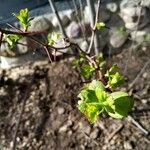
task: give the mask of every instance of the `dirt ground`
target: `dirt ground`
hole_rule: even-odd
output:
[[[23,100],[27,97],[25,109],[21,121],[17,138],[17,150],[150,150],[150,137],[146,135],[127,118],[120,120],[114,119],[104,114],[100,115],[100,116],[95,124],[90,124],[86,118],[80,113],[76,107],[77,101],[77,95],[82,84],[78,72],[73,69],[70,59],[67,59],[51,64],[46,61],[38,62],[28,65],[8,70],[1,70],[0,77],[0,150],[11,150],[12,142],[16,127],[18,118],[21,110]],[[120,88],[128,92],[134,96],[135,104],[131,116],[141,124],[146,130],[150,131],[150,107],[149,109],[150,101],[150,64],[145,64],[150,58],[150,49],[140,49],[138,50],[124,50],[122,53],[107,59],[109,65],[113,64],[114,62],[118,64],[120,72],[122,72],[126,79],[126,83]],[[144,69],[136,82],[131,86],[142,69]]]

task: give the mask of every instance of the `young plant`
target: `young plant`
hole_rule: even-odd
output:
[[[29,11],[26,7],[25,9],[21,9],[19,13],[17,14],[13,13],[14,16],[18,19],[20,23],[23,27],[26,32],[28,28],[29,27],[31,22],[33,19],[34,18],[29,18]]]
[[[105,79],[106,80],[102,79],[104,77],[96,79],[95,79],[89,83],[84,85],[81,89],[81,90],[78,96],[80,99],[77,106],[80,111],[87,117],[90,122],[94,123],[99,115],[104,111],[108,113],[108,115],[112,117],[117,119],[121,119],[127,116],[129,112],[130,112],[132,108],[134,103],[132,98],[125,92],[121,91],[117,91],[113,92],[112,88],[113,89],[121,85],[124,81],[123,77],[121,76],[119,72],[116,71],[117,67],[118,66],[114,65],[108,70],[107,70],[105,76],[104,74]],[[102,71],[100,70],[103,69],[99,67],[98,70],[95,67],[95,70],[93,68],[94,71]],[[95,63],[97,63],[96,60]]]

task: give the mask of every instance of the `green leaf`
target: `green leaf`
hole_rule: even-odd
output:
[[[83,100],[87,102],[88,103],[94,102],[98,102],[98,100],[96,96],[95,91],[87,89],[88,90],[82,90],[78,96],[79,97]]]
[[[98,30],[103,29],[105,27],[105,23],[103,22],[97,22],[96,27]]]
[[[95,80],[93,80],[89,85],[89,89],[92,90],[96,90],[98,88],[103,91],[105,90],[105,86],[104,85],[101,81]]]
[[[21,35],[9,34],[5,35],[7,34],[4,35],[4,40],[6,40],[8,44],[11,49],[15,47],[17,42],[23,37]]]
[[[133,99],[130,98],[127,93],[123,92],[113,92],[115,93],[111,93],[108,99],[107,98],[108,105],[105,106],[105,109],[110,116],[114,118],[121,118],[126,117],[131,110],[134,104],[134,103]]]
[[[106,62],[103,57],[102,53],[98,54],[96,56],[96,62],[99,66],[101,70],[103,67],[106,63]]]
[[[113,88],[115,88],[119,86],[124,83],[124,79],[122,75],[120,73],[116,72],[117,66],[118,65],[113,65],[107,72],[105,75],[108,79],[108,85],[106,86]]]
[[[21,24],[24,28],[26,30],[30,24],[30,23],[33,18],[30,18],[29,20],[29,12],[27,8],[25,9],[21,9],[19,13],[18,14],[14,14],[13,12],[13,14],[20,22]]]
[[[97,117],[103,110],[102,106],[100,105],[90,103],[90,104],[87,103],[83,101],[79,101],[78,104],[78,108],[82,113],[86,115],[90,122],[94,123],[96,121]]]
[[[48,35],[47,37],[48,45],[54,45],[59,38],[60,40],[61,34],[57,32],[53,32],[49,34]]]
[[[117,71],[111,78],[108,83],[110,87],[114,88],[119,86],[124,83],[124,79],[123,76],[121,76]]]
[[[86,85],[86,86],[87,87],[82,90],[81,91],[78,97],[81,99],[78,103],[78,108],[81,112],[87,116],[87,117],[92,123],[96,121],[97,116],[102,112],[104,108],[103,104],[106,100],[108,96],[106,92],[105,93],[105,88],[103,84],[99,81],[93,80],[91,83]]]
[[[95,70],[95,69],[92,65],[88,64],[83,64],[81,67],[81,75],[86,78],[88,78],[92,76]]]

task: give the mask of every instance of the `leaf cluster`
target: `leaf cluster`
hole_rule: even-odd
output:
[[[127,93],[120,91],[111,93],[107,92],[106,88],[102,82],[97,80],[93,80],[92,82],[88,84],[83,88],[78,96],[80,99],[78,102],[78,109],[88,118],[90,122],[94,123],[96,120],[99,114],[105,111],[112,117],[115,118],[120,119],[127,116],[128,114],[131,110],[133,106],[133,100],[129,97]]]
[[[33,18],[29,18],[29,11],[26,7],[25,9],[21,9],[19,13],[15,14],[14,12],[13,14],[19,21],[21,25],[22,25],[25,30],[28,30],[26,29],[30,26],[30,22],[34,19]]]

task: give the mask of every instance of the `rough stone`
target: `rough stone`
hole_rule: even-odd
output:
[[[131,38],[132,40],[137,42],[137,44],[142,44],[146,46],[149,46],[150,44],[150,28],[148,27],[147,27],[142,30],[135,31],[131,32]]]
[[[111,44],[113,48],[120,48],[126,41],[128,37],[128,33],[125,31],[122,32],[117,29],[118,28],[113,28],[110,32],[110,44]]]
[[[73,21],[68,27],[67,30],[67,34],[69,38],[76,38],[80,37],[82,32],[81,33],[81,28],[79,24],[77,22]]]
[[[109,11],[114,13],[117,12],[118,8],[118,4],[114,2],[109,2],[111,3],[106,4],[106,7]]]
[[[150,8],[150,0],[142,0],[141,5],[142,6],[149,8]]]
[[[85,41],[81,41],[80,45],[79,43],[81,49],[85,51],[87,50],[89,46],[87,42]]]
[[[61,127],[60,126],[59,133],[63,133],[66,132],[68,127],[66,126],[68,125],[65,125]]]
[[[28,53],[27,53],[17,57],[10,57],[0,56],[1,64],[0,63],[0,68],[4,69],[8,69],[14,67],[15,67],[26,64],[27,63],[32,62],[36,60],[40,60],[46,57],[40,54],[42,53],[38,53],[32,54],[34,53],[30,52]]]
[[[99,20],[103,22],[107,22],[110,18],[110,13],[106,8],[102,7],[101,7],[100,11]],[[88,6],[86,6],[84,12],[84,19],[86,23],[89,22],[90,22],[90,14]],[[97,7],[98,6],[95,6],[95,10]]]
[[[120,11],[120,15],[124,21],[125,23],[125,27],[129,29],[134,30],[138,27],[140,29],[144,27],[150,22],[149,17],[149,12],[146,8],[138,6],[139,7],[135,7],[129,6],[127,7],[123,7]],[[140,21],[138,21],[139,15],[140,17]]]
[[[40,32],[44,31],[48,31],[52,30],[53,26],[51,22],[46,18],[42,16],[41,17],[37,17],[32,20],[31,25],[29,28],[29,31]]]
[[[58,110],[58,114],[61,115],[65,112],[65,109],[63,107],[59,107]]]
[[[133,147],[130,142],[126,142],[128,141],[124,142],[124,149],[127,150],[132,150],[133,148]]]
[[[71,22],[68,16],[63,14],[61,16],[60,14],[60,18],[64,27],[65,27]],[[57,28],[59,26],[57,17],[55,16],[52,21],[53,26]]]

